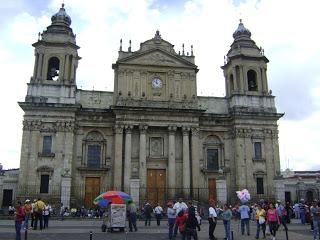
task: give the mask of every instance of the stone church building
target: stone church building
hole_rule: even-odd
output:
[[[206,202],[210,198],[223,202],[234,202],[236,198],[235,191],[247,188],[254,198],[274,198],[276,189],[274,182],[280,171],[277,120],[284,114],[276,113],[275,98],[268,89],[267,70],[268,59],[251,38],[251,34],[241,21],[233,34],[234,40],[227,54],[222,69],[225,77],[226,97],[205,97],[197,95],[197,74],[198,70],[193,53],[177,53],[171,43],[163,39],[158,30],[154,37],[140,44],[140,49],[124,51],[120,45],[118,58],[112,66],[114,73],[114,92],[78,90],[76,75],[78,64],[81,58],[78,54],[78,46],[71,26],[71,20],[63,5],[58,12],[51,17],[52,23],[39,37],[38,41],[32,45],[35,49],[34,71],[29,83],[25,101],[18,103],[24,112],[22,144],[17,198],[41,197],[52,202],[62,202],[67,206],[82,205],[91,206],[94,198],[101,192],[112,189],[125,191],[131,194],[134,200],[142,204],[146,201],[153,203],[160,202],[181,197]]]

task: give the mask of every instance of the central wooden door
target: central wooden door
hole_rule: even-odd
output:
[[[93,201],[100,193],[100,177],[86,177],[85,182],[85,193],[84,204],[86,208],[90,208],[94,206]]]
[[[209,199],[213,199],[213,200],[217,201],[217,197],[216,184],[216,179],[212,178],[214,179],[208,179],[208,187],[209,195]]]
[[[148,169],[147,172],[147,188],[146,199],[154,208],[158,202],[162,205],[160,206],[165,206],[166,192],[166,170],[164,169]]]

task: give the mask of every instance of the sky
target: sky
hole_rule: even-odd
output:
[[[320,158],[317,150],[320,146],[320,48],[319,40],[320,0],[161,0],[64,0],[66,10],[72,21],[71,27],[77,36],[77,43],[80,47],[79,54],[81,58],[77,72],[77,85],[80,89],[113,91],[113,72],[111,65],[116,62],[120,39],[123,39],[123,49],[127,48],[131,39],[133,52],[138,50],[140,43],[152,38],[158,29],[162,37],[174,45],[177,53],[184,43],[187,52],[193,44],[196,64],[200,70],[197,75],[198,95],[224,97],[225,87],[223,73],[220,68],[233,40],[232,35],[241,19],[252,34],[251,38],[264,49],[265,55],[270,61],[268,65],[268,82],[276,101],[277,111],[286,115],[278,122],[281,165],[282,170],[289,168],[293,170],[320,170]],[[63,0],[0,0],[0,58],[2,90],[0,96],[2,112],[0,120],[0,131],[2,135],[0,139],[0,161],[6,169],[19,167],[21,144],[23,112],[18,105],[17,101],[24,101],[27,91],[27,85],[32,75],[34,63],[34,50],[31,44],[37,41],[38,32],[42,32],[51,22],[51,16],[58,11]]]

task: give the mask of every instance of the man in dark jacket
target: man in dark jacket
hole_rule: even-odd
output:
[[[145,221],[145,225],[146,227],[148,223],[148,226],[150,226],[151,220],[151,215],[153,211],[153,210],[152,206],[148,203],[146,203],[146,206],[145,204],[143,211],[144,209]]]
[[[188,215],[185,225],[186,223],[186,238],[187,240],[191,240],[191,238],[192,236],[194,240],[197,240],[198,238],[196,229],[197,227],[199,232],[200,230],[200,226],[196,217],[195,218],[195,213],[191,211],[191,212],[188,213]]]

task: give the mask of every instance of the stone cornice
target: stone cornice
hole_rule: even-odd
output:
[[[24,120],[23,123],[23,130],[26,131],[34,131],[49,132],[53,133],[58,132],[73,132],[77,127],[74,121],[62,121],[50,122],[46,122],[39,120]]]

